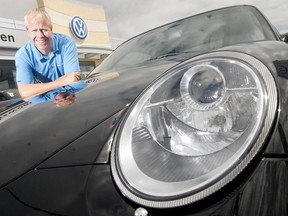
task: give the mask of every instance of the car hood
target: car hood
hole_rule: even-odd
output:
[[[169,68],[178,62],[172,61],[166,61],[164,65],[163,63],[153,64],[153,66],[136,68],[126,71],[100,83],[76,93],[76,102],[69,106],[63,107],[56,107],[52,101],[38,104],[22,104],[11,108],[1,115],[0,128],[1,132],[0,137],[1,142],[0,147],[0,185],[4,185],[28,171],[35,168],[47,159],[87,133],[95,127],[122,109],[128,104],[154,79]],[[96,145],[102,145],[105,143],[97,143]]]
[[[0,185],[4,185],[27,172],[39,166],[56,155],[61,155],[71,144],[76,143],[81,146],[95,158],[107,140],[112,128],[106,127],[104,136],[100,130],[96,130],[91,136],[90,132],[120,111],[134,100],[142,90],[161,74],[180,62],[180,59],[175,58],[172,60],[160,59],[146,66],[131,69],[119,72],[114,72],[117,76],[85,89],[76,94],[76,102],[70,106],[64,107],[56,107],[53,102],[49,102],[38,104],[19,105],[7,111],[5,115],[2,115],[0,125],[0,138],[1,142],[0,147]],[[233,51],[244,52],[257,57],[273,70],[276,67],[273,65],[274,59],[285,59],[285,52],[281,53],[281,49],[285,46],[283,42],[272,41],[270,42],[263,42],[238,45],[224,48],[215,52],[226,50],[227,51]],[[86,157],[77,152],[78,158],[84,161]],[[65,153],[63,157],[58,157],[58,161],[69,158]],[[95,152],[86,146],[97,146]],[[91,163],[92,159],[87,159],[85,163]],[[81,139],[87,136],[87,140]],[[77,161],[72,165],[77,165]],[[73,148],[69,150],[73,152]],[[92,138],[93,143],[90,143]]]

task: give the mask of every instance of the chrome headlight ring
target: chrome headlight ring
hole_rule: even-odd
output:
[[[145,206],[156,208],[166,208],[186,205],[204,198],[214,193],[226,185],[238,175],[249,163],[261,148],[274,120],[277,107],[277,88],[272,75],[265,65],[255,58],[246,54],[234,52],[218,52],[200,56],[187,61],[173,68],[161,77],[142,93],[129,109],[120,127],[115,141],[112,148],[111,159],[111,168],[113,177],[117,185],[124,195],[133,201]]]

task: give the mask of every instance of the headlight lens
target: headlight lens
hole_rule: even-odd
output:
[[[238,175],[260,149],[268,133],[276,112],[277,96],[275,83],[270,73],[262,63],[252,57],[237,53],[218,53],[216,57],[211,54],[183,64],[168,72],[145,91],[132,106],[122,124],[117,141],[112,151],[112,173],[117,184],[123,192],[131,199],[143,205],[153,207],[172,207],[179,206],[194,202],[205,197],[218,190]]]

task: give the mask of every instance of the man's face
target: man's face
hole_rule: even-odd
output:
[[[49,55],[52,49],[52,30],[47,20],[46,19],[39,16],[31,16],[28,20],[28,35],[30,39],[34,44],[37,49],[44,55]]]

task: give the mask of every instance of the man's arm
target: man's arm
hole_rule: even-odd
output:
[[[76,82],[80,80],[80,76],[79,72],[70,72],[61,77],[54,81],[52,81],[48,83],[44,83],[26,84],[18,84],[18,88],[20,96],[25,100],[47,92],[56,88],[68,85],[72,83]]]

